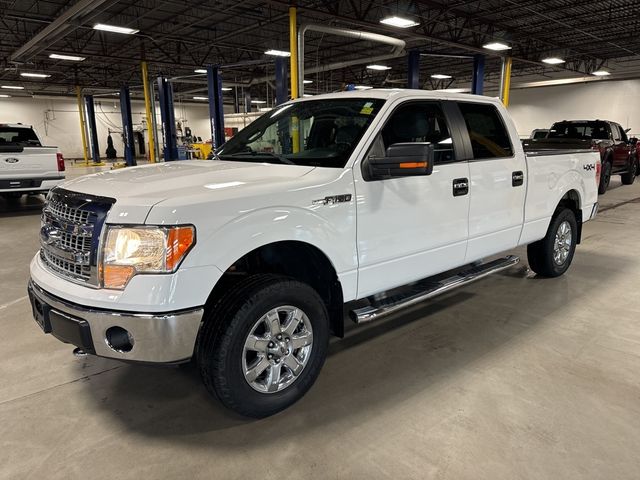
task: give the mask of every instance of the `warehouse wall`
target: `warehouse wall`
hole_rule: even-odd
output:
[[[46,145],[58,146],[66,158],[82,158],[82,145],[77,104],[75,98],[56,98],[52,99],[23,97],[12,97],[10,98],[0,98],[0,123],[20,123],[33,125]],[[118,98],[95,97],[95,106],[99,146],[101,157],[105,158],[108,130],[120,132],[122,123]],[[194,134],[206,140],[211,138],[207,103],[200,105],[175,103],[175,120],[186,120],[185,126],[189,126]],[[132,117],[134,128],[140,125],[145,117],[144,102],[132,100]],[[114,133],[112,136],[118,156],[122,158],[124,151],[120,133]],[[157,122],[160,126],[159,109],[156,105]]]
[[[640,134],[640,80],[628,80],[624,81],[599,81],[586,83],[547,87],[520,89],[512,89],[509,110],[516,123],[520,135],[529,135],[534,128],[549,128],[553,122],[565,119],[605,119],[615,121],[627,128],[631,128],[632,133]]]

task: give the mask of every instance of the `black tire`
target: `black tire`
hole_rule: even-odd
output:
[[[637,160],[633,159],[629,167],[629,171],[621,175],[621,180],[623,185],[630,185],[634,183],[636,177],[637,169]]]
[[[216,304],[205,313],[205,321],[201,329],[196,346],[197,361],[202,379],[208,391],[217,397],[224,406],[244,416],[259,418],[270,416],[288,407],[303,397],[315,381],[326,358],[329,338],[329,320],[326,306],[316,291],[306,284],[286,277],[275,275],[255,275],[234,285]],[[245,377],[243,370],[244,348],[245,342],[258,320],[271,310],[284,305],[296,307],[305,313],[311,325],[313,338],[307,363],[292,383],[279,391],[271,393],[263,393],[254,389]]]
[[[527,254],[530,268],[540,276],[553,278],[564,274],[571,264],[575,251],[577,240],[578,227],[574,212],[566,208],[563,208],[556,211],[551,221],[546,235],[542,240],[528,245]],[[569,247],[568,254],[562,263],[557,262],[554,258],[554,249],[556,237],[563,222],[567,222],[571,230],[571,243]]]
[[[600,181],[598,188],[598,194],[602,195],[606,192],[609,186],[610,181],[611,177],[612,165],[610,161],[606,160],[602,165],[602,169]]]

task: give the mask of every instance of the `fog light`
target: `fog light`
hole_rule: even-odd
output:
[[[133,336],[126,329],[116,326],[106,329],[105,335],[105,339],[108,346],[113,350],[122,353],[128,352],[132,350],[134,343]]]

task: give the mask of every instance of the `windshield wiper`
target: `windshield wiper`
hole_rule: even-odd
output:
[[[296,165],[295,163],[283,155],[276,154],[271,152],[236,152],[238,153],[229,154],[225,156],[232,157],[250,157],[267,156],[279,160],[283,164],[292,165]]]

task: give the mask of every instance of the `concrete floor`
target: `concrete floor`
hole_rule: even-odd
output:
[[[12,207],[0,202],[0,305],[0,479],[140,478],[276,479],[425,479],[638,479],[640,470],[640,300],[636,288],[640,281],[640,183],[622,188],[616,176],[611,191],[601,198],[603,210],[597,220],[585,227],[584,238],[568,274],[552,281],[533,278],[523,265],[381,323],[350,330],[346,339],[335,343],[318,382],[301,402],[279,415],[261,421],[242,419],[222,409],[204,390],[194,369],[134,366],[97,358],[74,359],[70,347],[42,334],[33,321],[25,293],[29,260],[38,248],[39,198]]]

